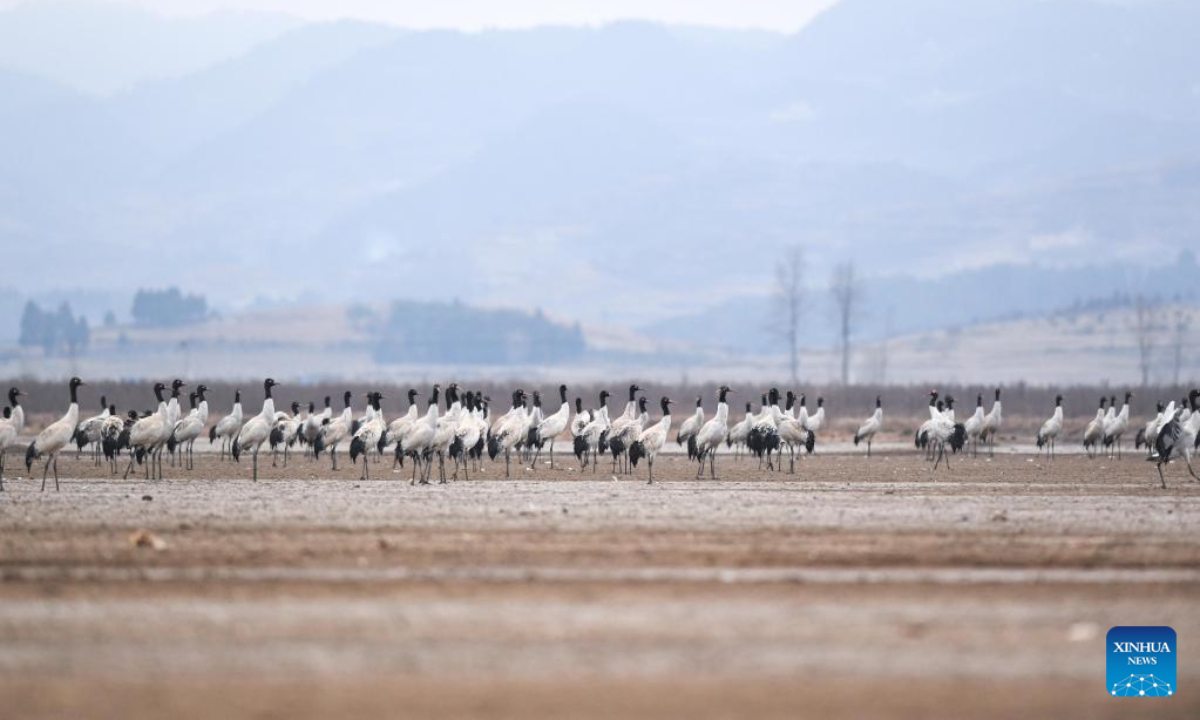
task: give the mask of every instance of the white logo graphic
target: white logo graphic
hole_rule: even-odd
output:
[[[1169,683],[1157,678],[1153,675],[1130,675],[1130,676],[1114,684],[1111,690],[1111,695],[1120,697],[1137,696],[1147,696],[1164,697],[1173,695],[1173,690]]]

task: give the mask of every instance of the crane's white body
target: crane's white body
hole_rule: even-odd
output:
[[[720,400],[714,418],[703,424],[697,433],[695,441],[699,463],[698,478],[702,475],[706,456],[710,461],[711,478],[715,479],[715,454],[721,443],[725,441],[728,431],[728,421],[729,409],[726,401]]]
[[[881,406],[877,406],[874,412],[860,427],[856,432],[854,440],[855,446],[862,442],[866,442],[868,449],[868,457],[870,456],[873,439],[882,428],[883,420],[883,411]]]

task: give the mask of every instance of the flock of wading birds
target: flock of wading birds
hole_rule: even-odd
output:
[[[82,379],[69,380],[69,406],[64,416],[41,431],[25,451],[26,470],[44,459],[42,491],[51,469],[58,489],[57,455],[73,444],[79,454],[89,445],[95,465],[106,458],[114,475],[122,452],[128,453],[127,479],[137,463],[144,466],[146,479],[162,478],[164,451],[172,465],[192,470],[194,443],[206,435],[236,462],[249,453],[256,482],[259,452],[266,444],[276,467],[280,454],[285,468],[293,448],[315,460],[327,451],[336,471],[338,447],[345,441],[352,464],[362,458],[361,479],[369,479],[369,465],[393,446],[393,467],[412,461],[412,483],[428,484],[436,458],[440,483],[447,482],[446,459],[454,463],[451,479],[479,468],[485,454],[493,461],[503,454],[508,478],[513,454],[534,470],[544,449],[554,469],[554,442],[567,431],[582,470],[590,464],[594,473],[603,454],[611,453],[613,473],[632,474],[643,459],[652,484],[654,460],[667,444],[673,425],[670,398],[660,398],[661,419],[651,422],[642,388],[631,384],[623,414],[610,419],[607,391],[601,391],[597,408],[584,410],[581,398],[575,398],[573,413],[565,384],[559,387],[561,406],[552,415],[543,413],[540,394],[514,390],[510,409],[500,416],[490,412],[490,398],[456,385],[433,385],[424,414],[420,412],[417,389],[408,390],[408,413],[390,422],[383,415],[380,392],[367,392],[365,412],[355,418],[348,390],[343,396],[344,409],[336,415],[327,396],[322,411],[310,402],[306,412],[294,401],[289,412],[276,411],[272,394],[277,382],[265,379],[261,412],[246,418],[238,389],[231,412],[210,427],[205,384],[188,393],[191,409],[185,416],[179,402],[186,383],[154,384],[157,411],[121,415],[101,397],[102,413],[81,421],[77,395]],[[701,400],[675,431],[675,440],[698,465],[696,479],[702,478],[706,463],[714,480],[717,451],[723,443],[738,457],[751,452],[767,470],[781,470],[785,451],[792,474],[797,453],[812,453],[826,419],[823,399],[818,399],[816,412],[809,415],[805,396],[773,389],[763,394],[757,413],[748,401],[744,418],[731,426],[727,401],[731,388],[719,387],[716,415],[706,419]],[[980,394],[974,414],[958,423],[952,397],[941,398],[936,390],[929,393],[929,417],[916,432],[914,442],[936,469],[954,453],[985,444],[992,455],[1003,420],[1000,389],[988,413]],[[1199,481],[1190,460],[1200,446],[1200,390],[1193,390],[1178,403],[1158,404],[1158,414],[1136,431],[1135,447],[1147,446],[1147,459],[1155,463],[1164,489],[1163,465],[1182,457],[1192,477]],[[1121,410],[1116,412],[1116,398],[1102,398],[1095,418],[1086,426],[1082,442],[1089,457],[1104,452],[1121,457],[1123,439],[1130,425],[1128,392]],[[0,426],[0,491],[3,487],[4,452],[16,442],[25,422],[20,389],[13,387]],[[1041,427],[1036,437],[1037,451],[1053,459],[1063,427],[1062,395],[1058,395],[1052,416]],[[854,435],[855,446],[865,443],[867,455],[883,423],[882,400],[877,397],[875,410]]]

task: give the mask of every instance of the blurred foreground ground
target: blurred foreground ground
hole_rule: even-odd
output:
[[[803,460],[796,476],[758,472],[755,463],[719,458],[720,482],[690,480],[695,468],[676,456],[659,460],[662,483],[543,469],[506,482],[502,464],[448,486],[416,487],[381,463],[365,483],[347,462],[338,474],[302,459],[251,484],[247,466],[229,466],[205,454],[190,477],[168,467],[166,482],[118,481],[74,458],[61,460],[62,491],[41,493],[29,478],[8,482],[0,501],[0,700],[8,717],[603,717],[1107,717],[1200,715],[1200,668],[1189,649],[1200,643],[1200,488],[1172,467],[1166,491],[1141,458],[1114,461],[1064,457],[1052,464],[1006,454],[991,461],[956,458],[952,472],[935,474],[910,452],[873,457],[825,454]],[[1172,625],[1180,637],[1179,694],[1169,699],[1114,699],[1105,694],[1104,633],[1120,625]]]

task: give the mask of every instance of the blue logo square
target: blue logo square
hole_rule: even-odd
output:
[[[1107,668],[1107,690],[1112,697],[1171,697],[1177,692],[1177,658],[1176,633],[1172,628],[1164,626],[1148,627],[1116,626],[1108,632],[1106,640]]]

